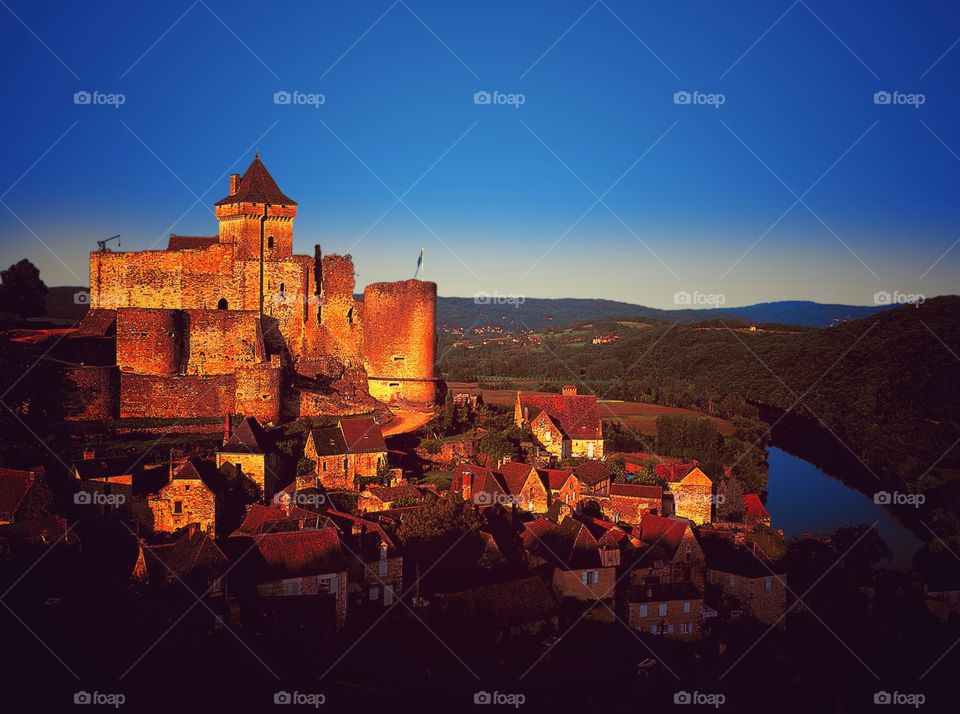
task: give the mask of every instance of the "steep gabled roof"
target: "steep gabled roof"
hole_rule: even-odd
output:
[[[592,460],[587,460],[577,466],[574,470],[574,475],[585,485],[592,486],[608,478],[612,478],[612,471],[598,461]]]
[[[458,465],[450,488],[460,494],[465,484],[470,485],[471,499],[477,505],[491,505],[495,503],[501,503],[501,498],[506,499],[507,493],[503,486],[491,469],[473,464],[466,463]]]
[[[370,416],[350,419],[341,419],[336,426],[312,430],[311,434],[317,454],[323,456],[343,455],[353,453],[379,453],[388,451],[378,422]]]
[[[600,567],[599,544],[586,525],[572,516],[550,529],[544,527],[542,532],[533,531],[531,535],[534,543],[531,547],[538,555],[564,569],[575,570]]]
[[[388,451],[386,446],[379,423],[372,417],[359,417],[361,418],[341,419],[339,425],[346,445],[352,453],[374,453]]]
[[[283,205],[296,206],[297,202],[283,194],[257,154],[246,172],[240,180],[236,193],[220,200],[215,205],[226,205],[238,203],[267,203],[275,205]]]
[[[329,521],[325,515],[294,506],[285,511],[277,507],[269,507],[258,504],[253,504],[236,530],[232,533],[231,537],[259,535],[269,533],[301,530],[301,521],[305,527],[314,528],[329,527]]]
[[[198,530],[188,529],[175,543],[161,546],[146,546],[145,550],[154,557],[146,557],[145,560],[149,573],[155,577],[164,578],[172,578],[174,574],[182,578],[198,573],[207,574],[222,572],[228,567],[229,562],[225,554],[207,534]]]
[[[550,490],[557,490],[561,489],[568,479],[573,475],[573,471],[569,469],[537,469],[542,479],[546,482]]]
[[[748,493],[743,496],[743,499],[747,515],[760,520],[770,519],[770,514],[762,503],[758,494],[754,493]]]
[[[239,453],[266,454],[273,450],[273,439],[254,416],[243,419],[226,444],[218,450],[222,453]]]
[[[640,528],[640,537],[641,541],[652,548],[659,548],[669,558],[673,558],[689,528],[688,522],[651,514],[643,514]]]
[[[546,413],[557,426],[571,439],[601,439],[602,429],[597,399],[595,395],[525,395],[520,392],[519,397],[521,408],[529,410],[529,418],[531,423],[541,411]]]
[[[506,462],[499,469],[504,485],[509,493],[515,495],[519,494],[531,473],[537,478],[536,471],[532,465],[518,462]]]

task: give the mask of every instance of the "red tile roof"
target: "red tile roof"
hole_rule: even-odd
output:
[[[508,492],[514,495],[519,494],[532,471],[536,477],[536,471],[532,465],[518,462],[507,462],[502,465],[499,470]]]
[[[679,547],[683,538],[689,527],[686,522],[651,514],[645,514],[642,518],[640,529],[641,541],[649,546],[661,548],[671,559]]]
[[[612,478],[612,473],[608,468],[598,461],[592,460],[587,460],[577,466],[574,470],[575,475],[584,485],[592,486],[608,478]]]
[[[217,202],[216,205],[226,205],[238,203],[267,203],[277,205],[297,206],[297,203],[282,193],[274,180],[267,170],[257,154],[247,171],[240,180],[236,193],[226,197]]]
[[[308,530],[255,536],[255,548],[260,557],[260,579],[280,579],[332,573],[344,570],[345,566],[338,533],[335,528],[325,528],[317,530]]]
[[[506,500],[507,493],[493,471],[488,468],[469,463],[458,465],[450,488],[460,494],[465,484],[469,486],[471,494],[471,500],[477,505],[492,505]]]
[[[764,506],[760,499],[759,495],[755,493],[744,494],[743,499],[747,515],[757,519],[770,519],[770,514]]]
[[[344,419],[340,420],[340,426],[345,443],[352,453],[364,453],[385,452],[387,449],[380,426],[372,417],[362,417],[360,418]]]
[[[218,236],[179,236],[175,234],[170,234],[167,250],[172,251],[194,249],[204,249],[209,247],[218,243]]]
[[[663,494],[660,486],[633,484],[615,483],[610,486],[610,495],[623,497],[653,499],[661,499]]]
[[[538,469],[541,476],[547,483],[550,490],[559,490],[573,473],[571,469]]]
[[[602,429],[596,395],[573,395],[569,396],[555,395],[546,396],[540,395],[526,395],[519,393],[521,408],[529,408],[529,418],[532,422],[538,413],[544,411],[570,439],[601,439]]]

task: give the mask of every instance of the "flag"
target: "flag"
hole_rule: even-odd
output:
[[[424,251],[421,247],[420,251],[415,272],[414,278],[415,280],[420,273],[422,268],[423,263]]]

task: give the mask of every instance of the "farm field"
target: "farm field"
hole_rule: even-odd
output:
[[[606,421],[618,421],[631,430],[644,435],[653,436],[657,435],[656,420],[660,415],[683,415],[704,417],[714,421],[720,434],[727,437],[733,433],[734,427],[730,422],[692,410],[645,403],[613,400],[600,400],[601,420]],[[479,388],[477,382],[449,382],[448,389],[460,392],[481,393],[485,402],[501,406],[513,407],[516,390]],[[547,392],[530,391],[529,393],[550,396]]]

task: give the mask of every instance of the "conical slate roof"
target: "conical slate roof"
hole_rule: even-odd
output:
[[[296,206],[296,202],[282,193],[275,181],[265,167],[257,153],[253,161],[240,181],[236,193],[220,200],[214,205],[225,205],[237,203],[264,203]]]

